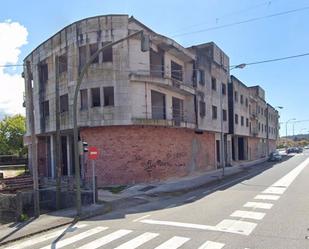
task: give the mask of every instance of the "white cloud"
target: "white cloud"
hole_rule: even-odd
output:
[[[19,72],[17,74],[16,69],[12,68],[9,72],[4,67],[0,67],[0,113],[9,114],[7,115],[20,113],[24,114],[26,112],[22,106],[24,87],[24,81]],[[0,23],[0,65],[17,64],[19,57],[20,53],[20,49],[23,45],[27,44],[27,39],[28,33],[26,28],[17,22],[12,22],[11,20],[7,20],[4,22]]]

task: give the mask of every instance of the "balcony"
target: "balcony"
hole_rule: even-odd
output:
[[[252,129],[250,134],[255,137],[258,136],[259,133],[257,128],[254,128]]]
[[[165,126],[176,127],[185,128],[189,128],[193,129],[196,128],[195,120],[191,118],[187,115],[181,110],[176,108],[172,108],[169,112],[169,110],[165,111],[165,108],[161,108],[164,106],[152,106],[152,112],[150,113],[146,113],[145,112],[144,117],[138,117],[132,118],[132,120],[133,124],[140,125],[144,125]]]
[[[145,82],[157,85],[164,88],[178,92],[182,94],[191,95],[195,94],[195,89],[194,89],[192,84],[179,81],[178,80],[167,77],[161,77],[143,74],[141,73],[131,73],[130,75],[130,79],[131,81],[140,82]]]
[[[255,120],[259,119],[258,118],[257,113],[255,112],[251,112],[250,115],[250,119]]]

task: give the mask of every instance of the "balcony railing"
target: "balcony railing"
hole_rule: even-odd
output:
[[[165,108],[163,110],[163,106],[152,106],[151,111],[152,112],[144,112],[142,116],[144,117],[136,117],[132,118],[133,123],[136,124],[149,125],[168,126],[179,127],[194,128],[196,127],[195,120],[191,117],[190,119],[189,115],[186,115],[185,113],[182,109],[172,108],[169,110]]]
[[[146,82],[159,85],[166,88],[186,94],[194,94],[195,90],[193,86],[193,83],[188,83],[167,77],[159,77],[147,74],[143,74],[142,72],[140,73],[131,73],[130,78],[131,81]]]

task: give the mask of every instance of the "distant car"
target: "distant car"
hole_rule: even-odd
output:
[[[303,148],[307,150],[308,148],[309,150],[309,146],[308,145]]]
[[[303,152],[303,148],[301,147],[297,147],[297,153],[302,153]]]
[[[272,152],[269,157],[269,161],[281,161],[282,160],[282,156],[280,155],[278,151],[274,151],[276,152]]]
[[[299,147],[291,147],[287,149],[287,152],[288,154],[293,153],[302,153],[303,152],[303,148]]]
[[[298,153],[298,148],[294,147],[289,147],[291,148],[288,148],[286,152],[288,153],[286,154],[297,153]]]

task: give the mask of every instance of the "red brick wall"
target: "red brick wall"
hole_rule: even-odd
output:
[[[265,157],[267,153],[267,146],[266,139],[264,139],[264,143],[263,144],[262,139],[254,137],[248,137],[248,148],[249,160],[256,160]]]
[[[269,153],[270,153],[276,150],[276,140],[274,140],[270,139],[269,142]]]
[[[152,182],[162,180],[173,177],[181,177],[197,171],[207,171],[215,168],[215,138],[213,133],[195,134],[193,130],[178,128],[152,127],[153,126],[114,126],[111,127],[83,128],[80,133],[83,140],[88,142],[88,146],[96,146],[100,151],[100,157],[96,162],[96,174],[98,178],[98,185],[125,184],[145,182]],[[87,178],[91,176],[91,164],[88,160],[85,167],[85,173]]]

